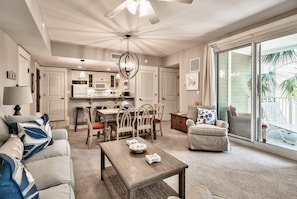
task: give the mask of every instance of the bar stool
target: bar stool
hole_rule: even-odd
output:
[[[79,112],[80,113],[83,115],[84,114],[83,109],[83,107],[76,107],[76,113],[75,128],[75,133],[77,130],[77,126],[80,125],[85,125],[88,123],[85,121],[78,121]],[[92,121],[91,118],[91,106],[89,106],[85,107],[89,109],[89,115],[90,121]]]

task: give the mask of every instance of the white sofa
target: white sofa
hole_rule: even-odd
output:
[[[23,160],[23,154],[24,148],[23,143],[19,137],[9,133],[9,125],[13,123],[29,121],[41,116],[37,114],[29,116],[5,116],[0,113],[1,118],[0,121],[0,162],[1,160],[0,168],[0,196],[6,196],[7,199],[11,198],[15,199],[22,198],[29,198],[28,194],[24,196],[28,190],[24,190],[20,185],[29,187],[30,186],[31,194],[35,196],[31,198],[50,199],[56,198],[63,199],[75,199],[74,190],[74,181],[73,164],[72,162],[69,143],[67,139],[67,131],[63,129],[52,130],[52,134],[53,144],[36,153],[26,160]],[[6,168],[8,164],[4,164],[4,163],[9,155],[8,161],[9,159],[19,166],[19,170],[26,174],[21,178],[23,182],[16,182],[15,178],[17,177],[16,172],[12,173],[14,175],[13,179]]]

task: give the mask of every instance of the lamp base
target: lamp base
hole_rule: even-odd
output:
[[[22,108],[18,105],[17,104],[14,108],[15,112],[14,111],[14,115],[21,115],[20,111],[21,109]]]

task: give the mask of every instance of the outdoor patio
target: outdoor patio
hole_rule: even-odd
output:
[[[267,137],[266,144],[269,144],[277,146],[288,149],[297,151],[297,134],[295,133],[294,133],[279,129],[268,128],[267,131]],[[281,136],[281,135],[287,140],[293,143],[295,143],[294,145],[284,141]]]

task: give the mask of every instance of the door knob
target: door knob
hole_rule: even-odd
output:
[[[142,101],[142,98],[139,98],[140,101]]]
[[[63,96],[62,98],[59,98],[63,100],[64,100]]]
[[[164,96],[162,99],[163,100],[165,100]]]

